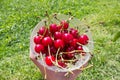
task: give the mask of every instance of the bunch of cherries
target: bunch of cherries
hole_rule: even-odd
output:
[[[63,68],[67,67],[67,64],[70,63],[74,64],[78,59],[77,60],[76,55],[80,55],[84,56],[86,53],[83,49],[83,45],[87,45],[89,40],[88,36],[85,34],[79,34],[79,31],[78,30],[74,28],[70,28],[69,21],[63,20],[61,20],[59,24],[53,23],[47,26],[45,25],[46,26],[41,26],[39,30],[38,31],[36,36],[34,36],[34,41],[35,45],[34,49],[37,54],[41,54],[44,55],[44,59],[45,63],[49,66],[57,66]]]

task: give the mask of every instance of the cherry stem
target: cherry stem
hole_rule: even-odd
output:
[[[72,13],[70,12],[68,12],[69,16],[72,16]]]
[[[60,22],[60,19],[57,18],[57,14],[55,13],[53,16],[54,18]]]
[[[61,56],[62,61],[68,61],[73,62],[77,60],[78,59],[68,60],[63,59],[62,54],[64,53],[60,53],[60,58]],[[59,60],[58,59],[58,61],[59,61]]]
[[[51,55],[50,50],[50,46],[48,44],[48,51],[50,57]]]
[[[64,60],[62,61],[66,61],[73,62],[77,60],[78,59],[73,59],[75,60]],[[62,60],[57,60],[60,61]]]
[[[58,60],[57,59],[60,48],[58,48],[56,55],[56,63],[58,66]]]
[[[77,44],[81,46],[82,44],[81,45],[78,41]]]
[[[49,15],[47,11],[46,10],[45,16],[47,16],[49,21],[49,22],[53,23],[51,20]]]
[[[44,34],[43,32],[43,35],[44,37],[47,31],[47,29],[46,27]]]
[[[90,65],[86,66],[88,67],[83,67],[78,70],[84,70],[89,68],[93,66],[92,64]]]
[[[61,60],[64,61],[63,56],[62,58],[62,53],[60,53]]]
[[[45,26],[47,26],[47,21],[45,19],[44,24],[45,22]]]
[[[72,16],[67,20],[69,21],[73,19],[73,16]]]
[[[44,78],[46,79],[47,78],[45,65],[44,62],[43,65],[45,74]],[[40,54],[42,61],[44,61],[43,58],[43,56],[41,52],[40,53]]]
[[[56,64],[51,58],[52,63],[58,67],[59,67],[63,69],[65,69],[57,64],[59,63]],[[49,56],[51,56],[50,51],[50,46],[48,44],[48,50]],[[58,54],[59,50],[59,48],[57,52]]]
[[[74,74],[70,69],[64,76],[68,76],[70,74],[68,73]]]
[[[82,50],[72,50],[74,51],[66,52],[62,52],[60,53],[66,54],[70,53],[74,53],[77,52],[75,53],[80,52],[85,52]]]

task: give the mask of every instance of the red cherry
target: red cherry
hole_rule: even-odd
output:
[[[56,46],[51,45],[53,46],[50,46],[50,53],[52,54],[56,54],[57,50],[55,47]]]
[[[64,68],[67,66],[64,62],[60,61],[58,61],[58,65]]]
[[[35,50],[38,54],[39,53],[44,50],[44,46],[40,44],[36,44],[35,46]]]
[[[67,54],[62,54],[62,58],[66,60],[68,59]]]
[[[42,36],[35,36],[34,39],[34,43],[36,44],[40,44],[41,42],[41,40]]]
[[[84,44],[82,45],[86,45],[87,44],[89,39],[87,35],[85,34],[84,34],[80,36],[79,39],[79,43]]]
[[[83,48],[80,44],[77,48],[77,50],[83,50]]]
[[[70,31],[75,29],[73,28],[69,28]]]
[[[82,52],[81,55],[84,56],[87,54],[84,52]]]
[[[63,20],[64,21],[60,21],[62,22],[60,23],[64,29],[67,29],[69,27],[69,23],[67,21]]]
[[[58,39],[54,41],[54,44],[56,48],[63,48],[64,46],[64,42],[60,39]]]
[[[58,30],[59,32],[62,28],[62,26],[61,25],[57,25]]]
[[[67,57],[69,58],[73,58],[74,57],[74,53],[68,53],[70,52],[74,50],[75,50],[73,46],[71,46],[67,48],[66,51],[67,53],[68,51]]]
[[[42,44],[45,46],[51,45],[52,44],[52,40],[51,37],[44,37],[42,40]]]
[[[78,30],[74,29],[71,29],[70,32],[70,34],[72,34],[74,38],[78,38]]]
[[[75,54],[76,53],[68,53],[67,56],[69,59],[74,58]]]
[[[62,33],[68,33],[68,30],[64,29],[66,30],[62,30]]]
[[[55,61],[55,57],[53,56],[46,56],[45,59],[46,64],[49,66],[53,66],[52,60],[54,62]]]
[[[73,40],[73,36],[69,33],[64,33],[62,37],[62,39],[65,43],[69,43]]]
[[[48,29],[44,26],[40,27],[38,34],[39,33],[41,35],[45,34],[45,36],[48,32]]]
[[[61,39],[62,37],[62,33],[60,32],[55,32],[54,35],[54,39]]]
[[[66,50],[66,52],[69,52],[75,50],[73,46],[69,46]]]
[[[74,38],[72,42],[70,44],[71,46],[76,47],[77,45],[78,39],[76,39]]]
[[[58,32],[58,28],[56,24],[51,24],[50,27],[50,31],[51,33],[55,33],[57,30]]]

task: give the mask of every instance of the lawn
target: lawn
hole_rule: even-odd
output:
[[[120,80],[120,39],[114,42],[112,41],[114,36],[116,32],[120,30],[120,0],[0,0],[0,80],[39,80],[43,79],[43,78],[39,70],[33,63],[29,58],[29,45],[30,34],[33,29],[38,22],[44,18],[44,14],[47,10],[49,14],[56,13],[68,14],[68,12],[72,12],[72,15],[89,25],[93,36],[94,44],[94,50],[93,52],[94,56],[90,62],[91,63],[88,63],[93,65],[94,66],[90,68],[83,71],[77,79],[78,80]]]

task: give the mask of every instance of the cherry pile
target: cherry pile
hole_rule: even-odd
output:
[[[63,20],[61,20],[59,24],[53,23],[52,23],[48,25],[41,26],[37,33],[35,34],[38,34],[34,36],[34,41],[35,45],[34,49],[37,54],[41,54],[44,55],[44,59],[45,63],[49,66],[57,66],[63,68],[68,67],[67,63],[75,64],[75,63],[78,59],[77,60],[76,55],[80,55],[84,56],[86,53],[83,48],[83,45],[87,45],[89,41],[89,39],[87,35],[85,33],[81,34],[80,34],[78,30],[74,28],[70,28],[70,26],[69,21]]]

